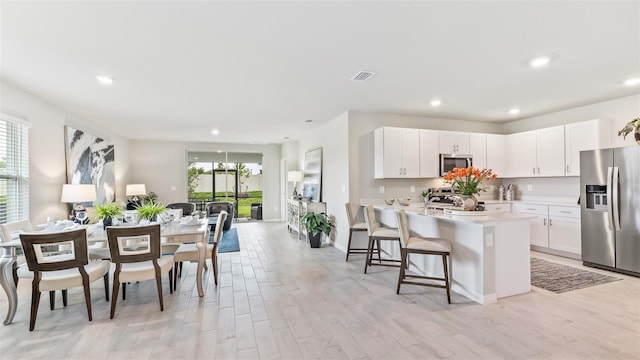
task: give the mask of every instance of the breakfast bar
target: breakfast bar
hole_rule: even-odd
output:
[[[468,215],[449,215],[440,210],[425,209],[422,205],[412,204],[408,206],[394,206],[374,205],[376,216],[384,226],[397,227],[395,213],[401,209],[406,210],[410,232],[422,237],[436,237],[448,239],[452,243],[451,262],[452,290],[481,304],[495,303],[499,298],[530,292],[530,251],[529,236],[531,216],[523,214],[499,213],[486,211],[480,212],[468,212]],[[442,276],[442,264],[434,257],[418,257],[410,260],[410,270],[430,276]],[[399,259],[399,248],[389,245],[382,250]]]

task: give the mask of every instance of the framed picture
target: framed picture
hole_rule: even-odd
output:
[[[95,184],[97,196],[96,204],[101,204],[115,200],[114,145],[106,140],[93,135],[88,134],[81,130],[66,126],[65,132],[67,171],[67,183],[72,184]],[[90,203],[83,206],[94,206]]]
[[[318,147],[310,150],[305,153],[304,166],[303,191],[303,197],[315,202],[322,202],[322,148]]]

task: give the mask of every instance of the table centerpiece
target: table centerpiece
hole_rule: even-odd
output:
[[[447,172],[443,177],[445,183],[451,184],[452,190],[460,200],[453,204],[460,207],[466,211],[475,211],[478,204],[478,201],[476,197],[481,191],[487,191],[480,186],[484,180],[492,180],[497,178],[497,174],[493,173],[492,169],[479,169],[471,166],[466,168],[455,168],[451,171]]]

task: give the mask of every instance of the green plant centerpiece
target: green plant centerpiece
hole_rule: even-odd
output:
[[[325,213],[306,212],[300,220],[306,230],[309,237],[310,245],[313,248],[319,248],[321,244],[321,236],[323,233],[327,236],[329,236],[333,227],[335,226]]]
[[[95,209],[96,217],[103,219],[103,227],[107,228],[105,227],[112,225],[113,221],[113,218],[117,217],[121,215],[124,208],[122,204],[115,202],[106,203],[97,205]]]
[[[149,199],[146,199],[141,202],[141,204],[135,208],[138,212],[140,219],[145,219],[149,221],[155,221],[158,215],[162,213],[166,210],[166,205],[158,202],[155,202]]]
[[[640,117],[639,117],[635,119],[634,119],[629,122],[618,132],[618,136],[623,136],[623,139],[626,139],[626,137],[629,133],[634,132],[635,139],[638,144],[640,145]]]
[[[421,193],[422,198],[423,196],[423,200],[426,208],[427,204],[428,206],[429,198],[430,198],[432,194],[430,190],[423,190]]]

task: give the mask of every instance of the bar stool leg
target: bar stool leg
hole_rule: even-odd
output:
[[[447,259],[447,255],[442,255],[444,272],[444,276],[446,289],[447,295],[448,303],[451,304],[450,291],[449,276],[448,272]]]
[[[369,236],[368,246],[367,249],[367,253],[365,261],[365,266],[364,271],[365,275],[367,272],[367,268],[370,264],[373,250],[373,245],[374,241],[373,237]]]
[[[351,247],[352,237],[353,233],[353,229],[350,229],[349,232],[348,242],[347,249],[346,260],[344,261],[348,261],[349,256]]]
[[[408,254],[406,249],[401,249],[401,265],[399,270],[399,274],[397,288],[397,294],[399,294],[400,288],[405,276],[405,268]]]

